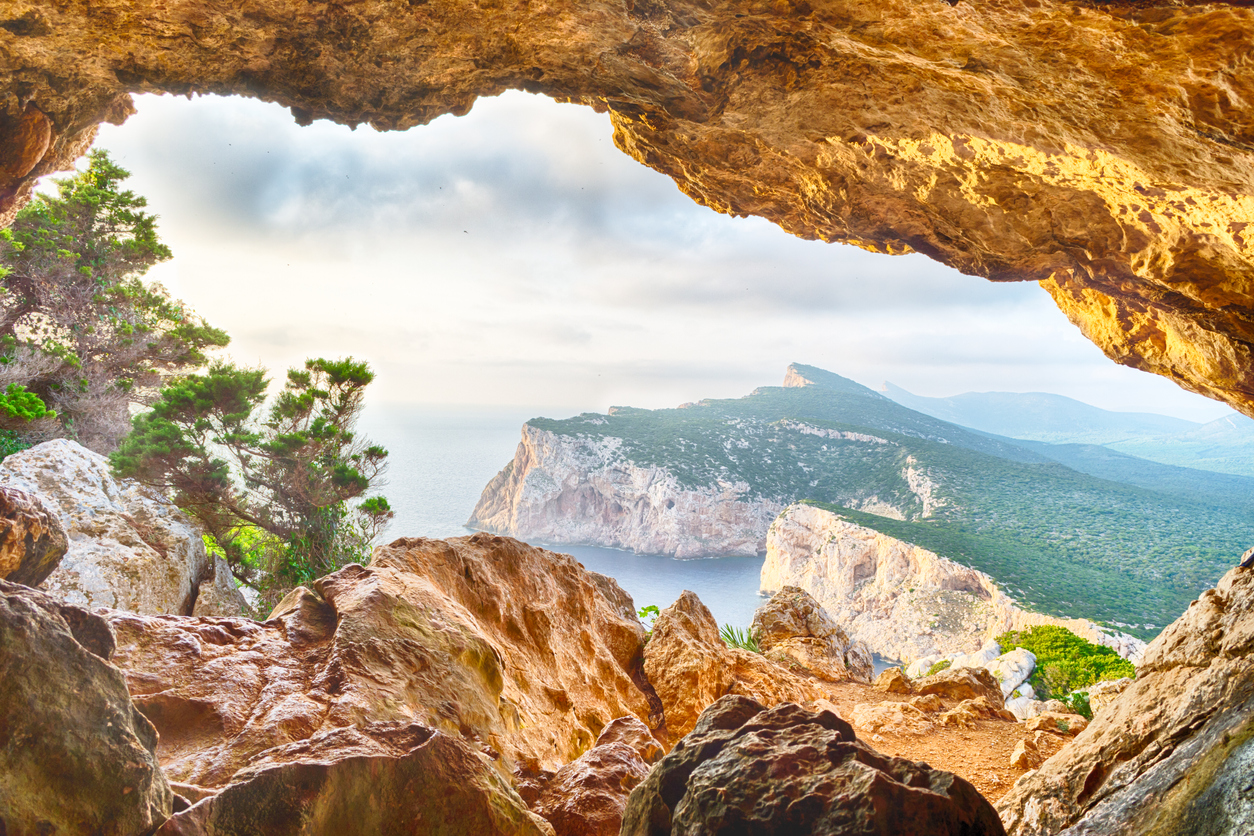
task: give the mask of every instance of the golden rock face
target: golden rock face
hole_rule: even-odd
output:
[[[243,94],[287,105],[301,122],[320,118],[397,130],[468,110],[477,97],[517,87],[611,111],[619,148],[674,179],[691,198],[722,213],[764,216],[797,236],[847,242],[885,253],[920,252],[967,273],[1001,281],[1040,281],[1076,325],[1115,361],[1154,372],[1254,416],[1254,10],[1241,6],[1028,0],[744,0],[362,0],[338,3],[280,0],[67,0],[55,3],[0,1],[0,215],[11,217],[37,176],[69,165],[87,146],[99,121],[124,121],[134,92]],[[46,144],[38,111],[51,125]]]

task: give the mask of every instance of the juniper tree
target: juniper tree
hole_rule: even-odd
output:
[[[157,238],[155,216],[145,211],[146,199],[120,187],[130,173],[113,163],[105,151],[92,151],[86,170],[55,182],[57,195],[37,195],[20,211],[11,228],[0,232],[0,387],[18,383],[57,413],[63,433],[100,452],[111,451],[128,428],[132,404],[149,404],[166,377],[204,366],[206,348],[227,345],[227,334],[211,327],[159,286],[140,279],[153,265],[171,258],[170,250]]]
[[[349,358],[339,360],[311,359],[300,369],[290,369],[283,389],[269,406],[265,405],[267,382],[264,371],[215,362],[205,373],[183,377],[164,388],[152,410],[134,417],[132,432],[111,457],[114,473],[159,487],[194,517],[219,544],[237,577],[260,586],[271,604],[291,588],[366,557],[370,543],[393,516],[385,497],[375,496],[350,506],[378,484],[385,468],[387,451],[355,433],[355,424],[363,405],[364,389],[375,377],[366,363]]]

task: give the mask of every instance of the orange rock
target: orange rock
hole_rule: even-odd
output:
[[[650,767],[632,747],[624,743],[610,742],[597,745],[574,761],[558,770],[532,809],[554,826],[557,836],[618,836],[627,799],[631,790],[647,776]]]
[[[889,693],[909,694],[913,692],[913,686],[911,681],[897,666],[883,671],[875,680],[873,684],[876,689]]]
[[[983,719],[1017,722],[1015,716],[1001,705],[1000,701],[995,703],[986,696],[986,694],[975,698],[964,700],[953,709],[940,715],[938,722],[942,725],[962,727],[971,727],[975,725],[975,721]]]
[[[1012,752],[1010,759],[1011,766],[1021,769],[1032,769],[1039,765],[1041,761],[1039,750],[1033,741],[1025,739],[1018,742]]]
[[[352,565],[288,596],[264,625],[246,620],[109,614],[120,644],[116,658],[139,705],[162,733],[159,751],[164,770],[175,780],[210,788],[225,786],[266,752],[340,729],[366,728],[379,723],[419,723],[455,737],[495,759],[504,775],[517,763],[555,770],[586,751],[612,718],[632,715],[660,727],[661,710],[642,675],[640,650],[643,634],[630,599],[612,580],[585,571],[572,559],[505,538],[478,535],[450,540],[399,540],[377,550],[369,568]]]
[[[796,586],[786,586],[755,611],[751,632],[766,656],[791,668],[831,681],[852,680],[869,683],[873,669],[871,649],[863,642],[853,640],[808,592]]]
[[[644,669],[664,707],[667,731],[673,741],[691,731],[699,715],[720,697],[729,694],[746,696],[765,705],[774,705],[783,702],[810,702],[825,696],[819,681],[798,675],[759,654],[727,646],[720,638],[717,622],[693,592],[685,591],[675,603],[662,611],[654,624],[652,635],[644,650]]]
[[[876,704],[863,703],[855,706],[850,719],[855,728],[868,733],[886,732],[893,734],[920,734],[931,730],[935,726],[922,710],[908,703],[885,702]]]
[[[921,695],[934,694],[946,700],[959,701],[984,697],[994,706],[1005,708],[1000,686],[995,677],[984,668],[951,668],[913,682],[914,692]]]
[[[1069,713],[1045,712],[1024,722],[1025,728],[1030,731],[1053,731],[1071,735],[1075,735],[1084,730],[1088,725],[1088,721],[1083,716]]]
[[[944,709],[944,705],[940,698],[934,694],[929,694],[910,698],[909,703],[914,706],[925,712],[937,712]]]
[[[57,515],[44,506],[37,496],[10,487],[0,487],[0,578],[35,588],[55,569],[68,548],[67,535]]]

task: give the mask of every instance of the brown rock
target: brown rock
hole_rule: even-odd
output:
[[[885,702],[876,704],[858,704],[853,709],[851,720],[855,728],[868,733],[886,732],[893,734],[921,734],[932,730],[934,725],[923,711],[909,703]]]
[[[826,680],[837,681],[852,679],[861,682],[869,682],[873,671],[870,650],[850,638],[809,593],[797,587],[787,586],[778,592],[765,604],[756,610],[750,632],[768,658]]]
[[[1095,715],[1113,702],[1134,680],[1130,678],[1120,678],[1122,679],[1100,681],[1085,689],[1088,695],[1091,712]]]
[[[1011,754],[1010,761],[1010,766],[1020,769],[1032,769],[1037,767],[1041,760],[1039,751],[1036,744],[1031,740],[1024,739],[1018,742]]]
[[[109,662],[114,639],[103,619],[29,588],[0,579],[0,831],[15,836],[45,834],[131,836],[149,833],[171,813],[173,796],[156,760],[157,738],[152,725],[132,704],[122,673]]]
[[[249,620],[108,614],[118,636],[118,659],[138,704],[162,734],[158,753],[168,774],[177,781],[219,789],[269,753],[340,729],[367,728],[382,723],[421,724],[466,741],[473,749],[498,754],[504,775],[516,765],[537,770],[558,768],[587,751],[612,718],[631,714],[660,726],[661,710],[640,672],[643,630],[620,589],[612,600],[603,589],[609,580],[595,578],[572,559],[503,538],[480,535],[448,540],[400,540],[376,550],[370,569],[353,565],[290,594],[263,625]]]
[[[910,698],[909,703],[922,711],[931,713],[944,710],[944,705],[940,698],[934,694],[929,694]]]
[[[1004,708],[1000,685],[995,677],[984,668],[951,668],[913,682],[914,692],[921,695],[935,694],[943,699],[955,702],[983,697],[996,707]]]
[[[769,834],[934,834],[1002,834],[1002,826],[990,804],[968,783],[953,775],[908,760],[883,756],[856,740],[852,727],[830,712],[811,712],[790,703],[770,708],[742,697],[728,695],[705,711],[691,734],[678,743],[629,796],[621,836]]]
[[[1254,568],[1236,568],[1227,573],[1214,590],[1208,591],[1151,643],[1134,682],[1094,718],[1085,732],[1013,788],[997,805],[1009,831],[1018,836],[1043,836],[1047,834],[1144,836],[1155,832],[1236,836],[1254,831],[1254,808],[1248,796],[1254,711]]]
[[[616,743],[624,744],[632,748],[644,762],[649,764],[656,763],[664,753],[664,749],[645,724],[634,716],[619,717],[609,723],[598,738],[595,745],[600,746]]]
[[[315,15],[303,0],[269,0],[263,14],[231,14],[204,0],[128,2],[125,17],[104,25],[93,0],[69,0],[21,10],[4,23],[5,76],[0,90],[8,120],[18,120],[31,103],[60,128],[44,158],[6,201],[10,214],[48,165],[69,165],[99,122],[125,119],[132,90],[250,95],[290,106],[300,122],[321,118],[398,130],[469,110],[476,98],[518,87],[611,111],[619,148],[676,180],[682,192],[719,212],[763,215],[793,234],[893,253],[920,252],[967,273],[1008,281],[1040,281],[1080,330],[1116,361],[1167,376],[1184,386],[1254,413],[1254,376],[1250,148],[1254,146],[1254,81],[1244,64],[1254,38],[1254,12],[1242,3],[948,3],[832,1],[819,7],[673,0],[611,6],[556,0],[539,17],[525,4],[477,7],[364,0]]]
[[[35,496],[13,488],[0,486],[0,578],[35,588],[52,572],[65,554],[68,546],[66,533],[57,515],[53,513]]]
[[[768,705],[784,702],[807,702],[825,696],[816,680],[802,677],[759,654],[728,646],[720,639],[718,625],[709,611],[691,591],[684,591],[676,602],[662,611],[654,623],[652,635],[644,650],[644,670],[664,708],[668,734],[673,740],[691,731],[701,713],[721,696],[732,694],[746,696]]]
[[[875,680],[873,684],[876,689],[889,693],[909,694],[913,692],[913,683],[902,671],[899,667],[884,670]]]
[[[315,836],[362,833],[497,834],[504,836],[545,836],[553,830],[530,811],[486,759],[458,739],[423,726],[384,723],[353,729],[339,728],[275,750],[238,775],[237,782],[172,817],[156,832],[162,836],[211,836],[215,834],[266,834],[270,836]]]
[[[978,720],[1001,720],[1009,722],[1016,722],[1015,716],[1003,707],[999,700],[996,704],[986,696],[981,696],[976,698],[964,700],[953,709],[940,715],[936,721],[942,725],[968,728],[973,727]]]
[[[550,823],[558,836],[618,836],[628,795],[648,774],[649,766],[632,747],[624,743],[612,742],[599,744],[559,770],[548,783],[533,809]]]
[[[1045,712],[1024,722],[1025,728],[1030,731],[1040,731],[1057,732],[1070,735],[1075,735],[1084,730],[1088,725],[1088,721],[1083,716],[1071,713]]]
[[[28,103],[20,116],[15,120],[4,120],[0,125],[3,129],[3,139],[0,143],[0,180],[16,180],[29,174],[46,154],[52,138],[52,124],[45,114],[32,104]]]

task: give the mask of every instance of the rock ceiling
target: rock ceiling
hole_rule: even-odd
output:
[[[100,121],[125,121],[133,92],[242,94],[282,103],[303,123],[318,118],[398,130],[469,110],[476,98],[516,87],[612,112],[617,146],[643,163],[668,175],[693,199],[724,213],[761,215],[797,236],[850,243],[884,253],[920,252],[967,273],[999,281],[1039,281],[1082,332],[1117,362],[1156,373],[1254,416],[1254,10],[1239,4],[1013,0],[603,0],[0,0],[0,214],[9,219],[39,175],[67,167],[88,146]]]

